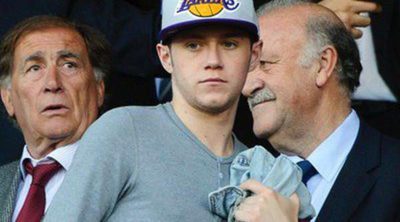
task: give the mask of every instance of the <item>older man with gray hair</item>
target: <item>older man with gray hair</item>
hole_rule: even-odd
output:
[[[63,181],[65,175],[69,168],[81,137],[88,127],[97,117],[104,100],[104,77],[110,70],[110,49],[108,43],[98,32],[89,27],[72,23],[61,18],[49,16],[38,16],[30,18],[19,23],[6,34],[0,45],[0,75],[1,97],[8,114],[22,131],[26,143],[21,159],[0,168],[0,221],[40,221],[50,204],[55,194]]]
[[[351,95],[358,85],[361,68],[360,59],[356,44],[344,25],[332,11],[316,4],[293,0],[276,0],[259,8],[260,38],[264,40],[259,67],[249,74],[243,92],[248,98],[254,121],[253,130],[258,137],[268,139],[275,149],[287,155],[304,170],[303,180],[312,195],[312,203],[317,213],[316,221],[396,221],[400,219],[399,209],[400,197],[400,178],[397,173],[400,168],[400,141],[390,138],[371,128],[351,108]]]

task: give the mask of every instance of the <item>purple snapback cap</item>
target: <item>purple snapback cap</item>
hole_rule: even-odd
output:
[[[254,37],[258,40],[258,22],[253,3],[253,0],[163,0],[162,7],[162,25],[160,33],[160,40],[163,41],[177,32],[185,29],[208,24],[224,24],[241,28],[246,30]]]

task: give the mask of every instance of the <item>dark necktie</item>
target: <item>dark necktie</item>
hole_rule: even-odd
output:
[[[44,214],[46,200],[45,199],[45,187],[47,183],[54,174],[61,168],[60,164],[56,162],[49,164],[43,164],[33,167],[30,161],[25,161],[24,165],[26,172],[32,175],[32,182],[27,196],[19,214],[17,218],[16,222],[40,222]]]
[[[308,180],[312,177],[318,173],[317,171],[309,161],[305,160],[297,163],[302,170],[303,174],[302,178],[302,182],[305,184],[307,184]]]

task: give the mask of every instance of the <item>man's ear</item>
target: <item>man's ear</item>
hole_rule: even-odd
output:
[[[9,116],[12,117],[16,116],[15,115],[15,112],[14,107],[12,101],[11,92],[11,88],[1,88],[1,98]]]
[[[255,43],[252,45],[251,54],[250,63],[249,72],[253,71],[257,66],[258,66],[261,54],[263,43],[260,39],[259,41]]]
[[[336,50],[333,46],[327,45],[323,50],[320,55],[319,60],[319,66],[317,72],[316,79],[315,77],[315,82],[318,88],[320,88],[324,86],[328,81],[335,69],[338,58],[338,55]]]
[[[159,59],[160,59],[161,63],[164,68],[168,73],[172,73],[173,69],[171,55],[170,49],[167,45],[163,45],[159,43],[156,47]]]
[[[105,91],[105,85],[103,80],[100,80],[100,81],[96,83],[97,91],[97,105],[99,108],[103,105],[104,101]]]

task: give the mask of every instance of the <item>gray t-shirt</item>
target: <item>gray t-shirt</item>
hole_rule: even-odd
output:
[[[236,154],[248,148],[235,138],[234,143],[234,154],[228,158],[217,157],[189,131],[176,115],[171,105],[167,104],[151,107],[127,107],[115,109],[105,114],[91,126],[83,138],[75,155],[74,160],[61,187],[46,214],[45,221],[58,221],[64,217],[68,221],[212,221],[219,219],[211,214],[208,205],[208,194],[213,191],[229,183],[229,167]]]

